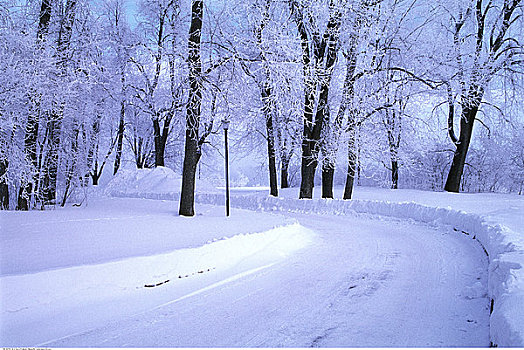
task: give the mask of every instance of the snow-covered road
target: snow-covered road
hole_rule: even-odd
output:
[[[174,347],[178,346],[249,347],[424,346],[489,346],[489,302],[486,296],[487,259],[482,249],[466,237],[453,232],[443,232],[418,223],[389,219],[329,215],[289,214],[317,234],[311,244],[288,257],[275,263],[253,259],[239,267],[196,278],[185,287],[188,293],[182,295],[177,284],[166,284],[151,290],[151,298],[161,297],[170,301],[144,312],[116,319],[85,332],[44,343],[48,346],[89,347]],[[142,293],[139,297],[119,301],[114,304],[146,302],[147,294]],[[207,285],[201,284],[204,279],[209,279]]]

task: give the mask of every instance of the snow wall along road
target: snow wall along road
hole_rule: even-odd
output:
[[[459,234],[469,235],[473,242],[483,247],[489,260],[488,294],[491,299],[490,332],[490,340],[493,346],[510,347],[524,347],[524,237],[520,234],[512,231],[505,226],[487,224],[481,216],[447,208],[437,208],[410,202],[395,203],[386,201],[322,199],[305,200],[247,195],[242,196],[236,195],[231,197],[231,205],[238,208],[268,211],[284,211],[338,215],[351,214],[369,214],[413,220],[436,226],[450,227]],[[169,200],[179,200],[178,192],[161,193],[136,193],[111,191],[111,195],[121,197],[134,197]],[[224,195],[217,193],[196,193],[196,201],[205,204],[224,205]]]

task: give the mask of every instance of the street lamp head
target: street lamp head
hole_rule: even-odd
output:
[[[224,119],[220,122],[222,122],[222,129],[224,130],[228,130],[230,122],[229,120],[225,119]]]

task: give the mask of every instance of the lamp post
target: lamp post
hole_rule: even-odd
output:
[[[222,123],[222,127],[224,131],[225,145],[225,168],[226,190],[226,216],[228,217],[230,213],[230,206],[229,185],[229,171],[228,150],[228,130],[230,122],[229,120],[223,118]]]

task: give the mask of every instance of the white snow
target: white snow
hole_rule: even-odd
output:
[[[316,233],[313,242],[273,265],[246,259],[242,264],[253,263],[252,267],[241,275],[234,274],[223,283],[218,281],[209,288],[197,290],[198,297],[180,298],[174,295],[180,287],[169,283],[159,288],[172,295],[172,302],[151,310],[101,325],[89,331],[53,341],[42,345],[56,347],[88,346],[93,347],[263,347],[418,346],[489,346],[489,301],[485,297],[467,298],[460,295],[461,289],[479,282],[487,289],[486,257],[480,248],[471,245],[468,238],[450,232],[444,234],[425,225],[394,220],[370,220],[366,218],[341,217],[334,221],[332,215],[299,214],[292,214],[301,224]],[[256,265],[264,268],[256,271]],[[485,268],[477,271],[478,265]]]
[[[284,210],[321,213],[344,214],[353,212],[388,216],[414,220],[439,226],[446,226],[463,233],[474,239],[481,244],[489,255],[489,284],[488,293],[493,302],[493,312],[490,319],[490,334],[492,343],[499,346],[524,346],[524,289],[524,198],[518,195],[496,194],[462,194],[413,190],[392,190],[364,187],[356,187],[352,201],[318,199],[319,191],[315,193],[317,199],[310,201],[297,200],[299,189],[289,189],[281,191],[282,198],[274,198],[255,195],[259,191],[253,191],[251,195],[246,195],[249,191],[243,187],[233,202],[242,207],[261,208],[268,210]],[[217,202],[216,196],[201,195],[202,202]],[[343,189],[337,188],[335,193],[340,199]]]
[[[87,207],[26,213],[0,212],[0,276],[1,308],[0,343],[4,346],[190,346],[332,346],[488,346],[524,346],[524,254],[522,213],[524,202],[519,196],[483,194],[468,195],[405,190],[395,191],[356,187],[354,200],[297,200],[297,188],[281,191],[282,198],[270,198],[261,189],[240,188],[232,191],[232,216],[224,219],[223,194],[204,181],[197,196],[197,216],[190,218],[177,217],[179,177],[166,168],[123,173],[103,189],[108,194],[129,198],[98,198],[89,200]],[[490,316],[490,299],[494,307]]]
[[[175,215],[176,202],[129,199],[93,200],[87,209],[71,208],[64,210],[25,213],[13,212],[2,213],[0,289],[2,297],[2,322],[0,336],[2,345],[33,345],[75,333],[109,320],[147,310],[170,300],[171,296],[165,295],[148,300],[143,296],[158,283],[174,284],[187,294],[212,282],[221,275],[242,272],[251,266],[243,261],[248,258],[259,263],[273,263],[312,241],[313,234],[295,222],[282,216],[234,209],[230,218],[224,218],[223,208],[212,206],[200,206],[201,215],[194,218],[184,218]],[[135,304],[121,300],[137,300],[141,295],[144,300]],[[79,316],[71,318],[74,310],[82,310]],[[105,305],[114,303],[122,308],[110,307],[106,309]],[[204,281],[198,277],[206,275]]]

